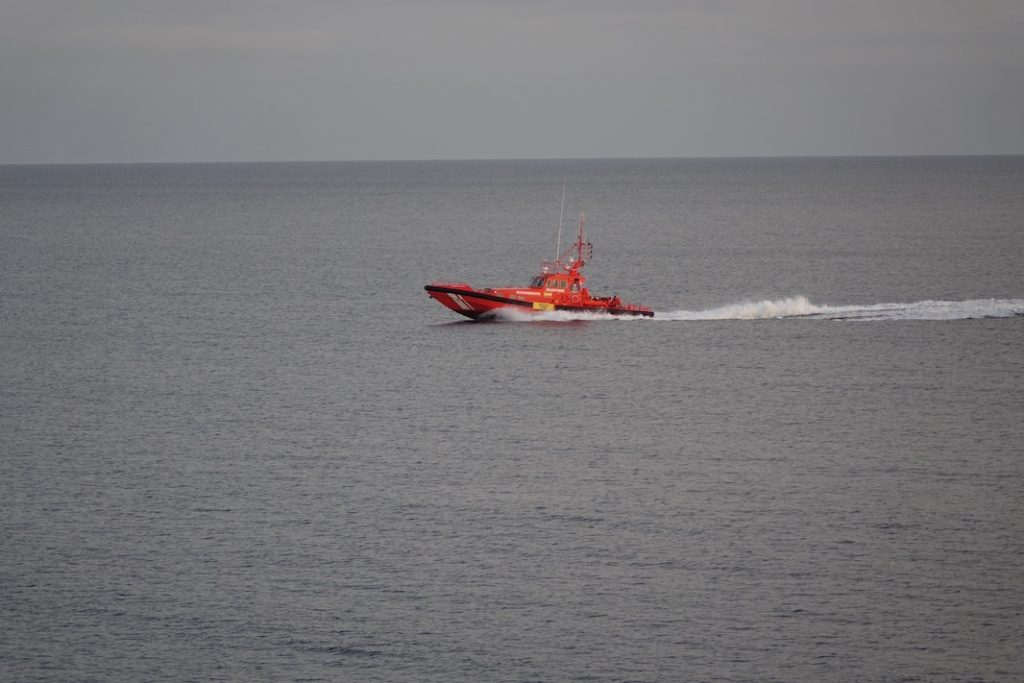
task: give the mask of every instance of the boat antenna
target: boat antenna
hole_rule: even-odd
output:
[[[560,242],[563,222],[564,214],[564,207],[566,191],[566,184],[567,178],[563,177],[563,190],[561,203],[560,216],[556,242],[555,260],[558,261],[560,254]]]

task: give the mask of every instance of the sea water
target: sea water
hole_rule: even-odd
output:
[[[15,681],[264,680],[345,681],[1018,681],[1024,668],[1024,157],[779,159],[144,165],[0,167],[0,679]],[[554,258],[563,178],[567,183],[565,236],[584,210],[595,256],[586,269],[592,292],[654,307],[654,320],[555,313],[483,323],[465,321],[427,297],[422,286],[436,279],[491,286],[529,282],[542,260]]]

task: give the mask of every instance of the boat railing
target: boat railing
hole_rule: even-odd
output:
[[[562,272],[563,268],[562,262],[557,260],[544,260],[541,265],[541,273],[546,274],[557,273]]]
[[[619,308],[624,310],[637,311],[651,311],[652,309],[647,306],[636,304],[622,304]]]

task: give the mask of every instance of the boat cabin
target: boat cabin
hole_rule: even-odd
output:
[[[530,284],[530,288],[544,289],[548,291],[565,292],[567,291],[572,294],[580,294],[583,289],[583,278],[579,275],[571,273],[558,273],[554,274],[545,274],[539,275],[532,280]]]

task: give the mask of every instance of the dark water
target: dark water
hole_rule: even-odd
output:
[[[1024,157],[983,158],[0,167],[0,679],[14,681],[304,680],[315,681],[1020,681],[1024,659]],[[525,282],[554,251],[562,178],[567,177],[567,231],[584,209],[596,254],[587,271],[594,291],[654,306],[656,319],[465,323],[426,297],[422,285],[437,278],[489,285]]]

